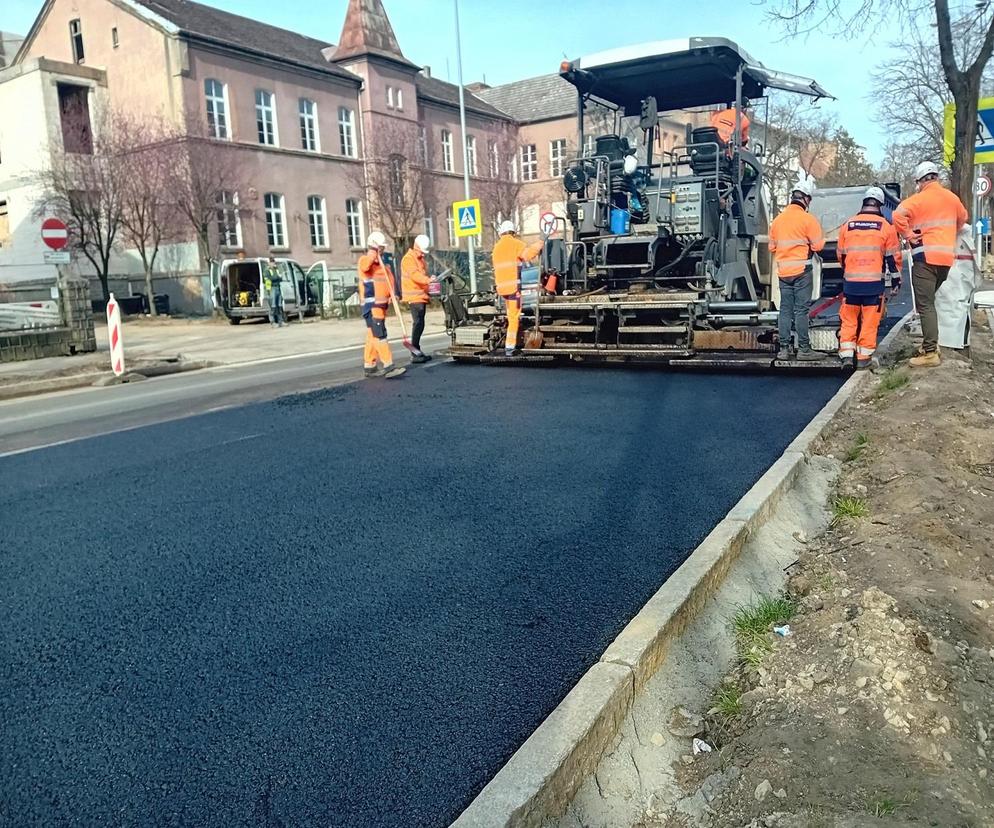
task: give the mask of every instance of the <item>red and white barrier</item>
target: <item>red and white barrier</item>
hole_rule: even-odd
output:
[[[108,301],[106,310],[112,369],[116,376],[121,376],[125,371],[125,367],[120,308],[112,292]]]

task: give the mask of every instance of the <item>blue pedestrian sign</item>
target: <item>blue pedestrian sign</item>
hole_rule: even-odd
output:
[[[452,206],[455,232],[457,237],[475,236],[481,232],[482,224],[482,218],[479,199],[471,199],[463,201],[454,202]]]

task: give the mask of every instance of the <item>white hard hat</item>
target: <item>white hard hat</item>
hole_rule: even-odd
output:
[[[864,194],[863,200],[873,199],[882,205],[885,203],[885,195],[882,188],[873,186],[867,189]]]
[[[498,235],[504,235],[510,233],[516,233],[517,231],[516,227],[513,221],[505,220],[499,226],[498,231]]]
[[[809,198],[813,197],[815,189],[815,184],[813,179],[807,178],[798,181],[792,188],[791,193],[799,192],[808,197]]]
[[[431,243],[430,239],[427,235],[421,234],[414,239],[414,247],[423,252],[428,252]]]
[[[623,162],[623,170],[625,174],[630,175],[635,172],[638,166],[638,162],[636,156],[632,155],[625,155]]]
[[[381,231],[372,231],[367,238],[367,248],[385,248],[387,245],[386,237]]]
[[[930,175],[939,175],[940,171],[938,166],[934,163],[929,161],[923,161],[915,168],[914,175],[914,180],[917,182]]]

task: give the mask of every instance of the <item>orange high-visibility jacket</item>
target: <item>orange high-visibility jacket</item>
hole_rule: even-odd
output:
[[[529,246],[512,234],[507,234],[500,237],[492,252],[495,286],[501,296],[513,296],[519,292],[520,286],[519,266],[532,260],[542,251],[544,242],[540,240]]]
[[[429,300],[428,290],[430,279],[427,269],[424,252],[412,247],[404,256],[401,263],[402,297],[404,301],[413,304],[426,304]]]
[[[358,264],[358,275],[359,297],[362,303],[363,316],[371,315],[375,319],[385,319],[391,296],[391,284],[393,276],[389,268],[382,261],[379,255],[368,253],[360,257]]]
[[[731,143],[735,132],[736,112],[734,108],[730,107],[724,110],[711,113],[711,126],[718,130],[719,137],[726,145]],[[749,136],[750,120],[744,111],[741,114],[742,146],[748,145]]]
[[[825,244],[824,234],[818,220],[798,204],[791,204],[775,218],[770,227],[769,246],[778,265],[778,276],[783,279],[795,278],[803,273],[806,267],[811,264],[810,254],[822,250]]]
[[[968,214],[960,199],[937,181],[930,181],[925,184],[919,192],[902,201],[893,214],[893,223],[900,235],[911,242],[913,260],[941,266],[951,266],[955,260],[957,238],[959,231],[967,222]]]
[[[882,215],[875,213],[861,213],[853,217],[840,228],[836,251],[840,259],[845,256],[844,277],[846,283],[859,282],[870,284],[879,283],[880,292],[883,291],[884,266],[887,258],[892,257],[898,273],[903,265],[896,230]]]

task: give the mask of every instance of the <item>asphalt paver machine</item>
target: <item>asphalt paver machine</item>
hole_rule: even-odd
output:
[[[519,363],[533,361],[647,362],[678,367],[740,367],[818,370],[839,365],[826,357],[837,347],[836,330],[812,325],[812,346],[827,359],[803,364],[776,362],[777,280],[768,245],[769,216],[764,195],[762,153],[743,146],[740,101],[764,97],[772,89],[817,98],[831,97],[816,81],[767,69],[729,39],[693,38],[609,50],[561,65],[560,75],[577,89],[578,146],[586,150],[569,162],[562,182],[565,206],[561,232],[545,242],[537,290],[525,290],[521,326],[524,347],[517,356],[504,356],[505,314],[498,296],[460,297],[450,293],[445,304],[453,358],[462,361]],[[714,127],[688,125],[682,146],[657,147],[659,114],[723,105],[735,104],[735,136],[726,145]]]

